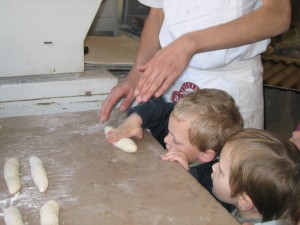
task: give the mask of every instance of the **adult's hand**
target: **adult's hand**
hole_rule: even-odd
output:
[[[289,27],[291,16],[291,11],[290,0],[264,0],[262,6],[250,13],[229,22],[185,34],[164,48],[156,52],[156,54],[142,66],[137,68],[144,73],[137,86],[135,93],[137,103],[146,102],[151,96],[160,97],[183,71],[187,65],[192,55],[196,53],[235,47],[251,43],[275,36],[286,31]],[[229,32],[234,30],[237,32]]]
[[[126,79],[119,84],[113,87],[109,94],[103,103],[99,111],[99,120],[101,124],[108,120],[112,109],[121,98],[125,96],[120,105],[119,108],[120,111],[123,112],[127,110],[134,100],[134,92],[138,79],[138,74],[134,74],[132,70]]]
[[[186,35],[181,37],[169,45],[163,48],[156,52],[154,56],[145,64],[136,68],[143,73],[138,83],[137,87],[135,91],[136,101],[139,103],[148,101],[153,95],[156,97],[160,97],[170,86],[182,73],[188,64],[191,57],[193,53],[193,47],[189,41],[189,39]]]
[[[160,48],[158,36],[163,20],[163,13],[162,9],[155,8],[151,8],[147,19],[144,26],[140,41],[136,59],[135,60],[134,65],[143,65],[146,62],[153,57],[153,56]],[[126,96],[122,102],[119,109],[122,113],[129,107],[135,98],[134,91],[141,76],[140,72],[137,70],[136,66],[134,66],[128,75],[125,81],[111,89],[111,92],[104,102],[99,112],[100,123],[107,121],[112,109],[119,99]]]

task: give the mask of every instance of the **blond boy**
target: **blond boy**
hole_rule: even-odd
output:
[[[242,118],[238,109],[232,97],[224,91],[215,89],[200,89],[185,96],[175,105],[172,103],[167,103],[161,98],[157,99],[153,99],[146,103],[137,106],[130,109],[128,113],[128,117],[120,127],[109,132],[107,138],[109,142],[114,142],[124,137],[134,137],[143,138],[143,129],[149,129],[152,135],[167,149],[167,153],[161,156],[163,160],[176,161],[193,175],[207,190],[211,192],[212,186],[211,176],[212,168],[212,164],[216,162],[216,157],[219,153],[228,137],[242,128]]]

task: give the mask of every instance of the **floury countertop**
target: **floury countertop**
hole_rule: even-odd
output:
[[[138,147],[137,153],[126,153],[105,141],[104,126],[98,123],[97,111],[82,112],[67,113],[37,116],[14,117],[0,119],[0,160],[1,164],[0,177],[0,224],[4,224],[3,209],[13,205],[18,207],[22,214],[25,224],[39,224],[39,212],[42,205],[51,199],[56,200],[60,206],[59,216],[61,225],[117,225],[165,225],[169,224],[178,225],[219,225],[238,225],[234,218],[191,176],[177,163],[161,160],[160,156],[165,150],[146,131],[144,139],[135,141]],[[10,157],[18,157],[20,161],[20,169],[21,189],[18,195],[10,195],[4,181],[3,170],[4,163]],[[29,159],[30,155],[36,155],[42,160],[48,175],[49,185],[46,193],[40,193],[32,181],[30,170]],[[124,114],[114,111],[109,122],[110,126],[118,126],[124,118]]]

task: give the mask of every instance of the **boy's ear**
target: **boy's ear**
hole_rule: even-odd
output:
[[[216,156],[216,154],[215,150],[211,149],[207,149],[207,150],[204,151],[206,152],[200,152],[199,157],[199,161],[203,163],[209,162],[213,160]]]
[[[249,196],[245,193],[241,194],[239,194],[237,198],[238,204],[238,210],[241,211],[246,211],[251,210],[255,207],[253,202]]]

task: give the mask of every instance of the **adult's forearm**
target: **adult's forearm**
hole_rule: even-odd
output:
[[[261,7],[249,14],[232,21],[213,27],[202,30],[189,33],[181,37],[181,39],[187,39],[183,42],[189,43],[189,49],[192,55],[193,53],[202,52],[235,47],[255,42],[278,35],[284,32],[289,28],[291,17],[291,11],[290,0],[264,0],[263,4]]]
[[[155,53],[160,49],[159,36],[160,29],[163,21],[163,13],[161,9],[153,8],[152,7],[147,18],[145,22],[140,41],[134,65],[137,66],[145,64],[148,60],[152,58]]]

